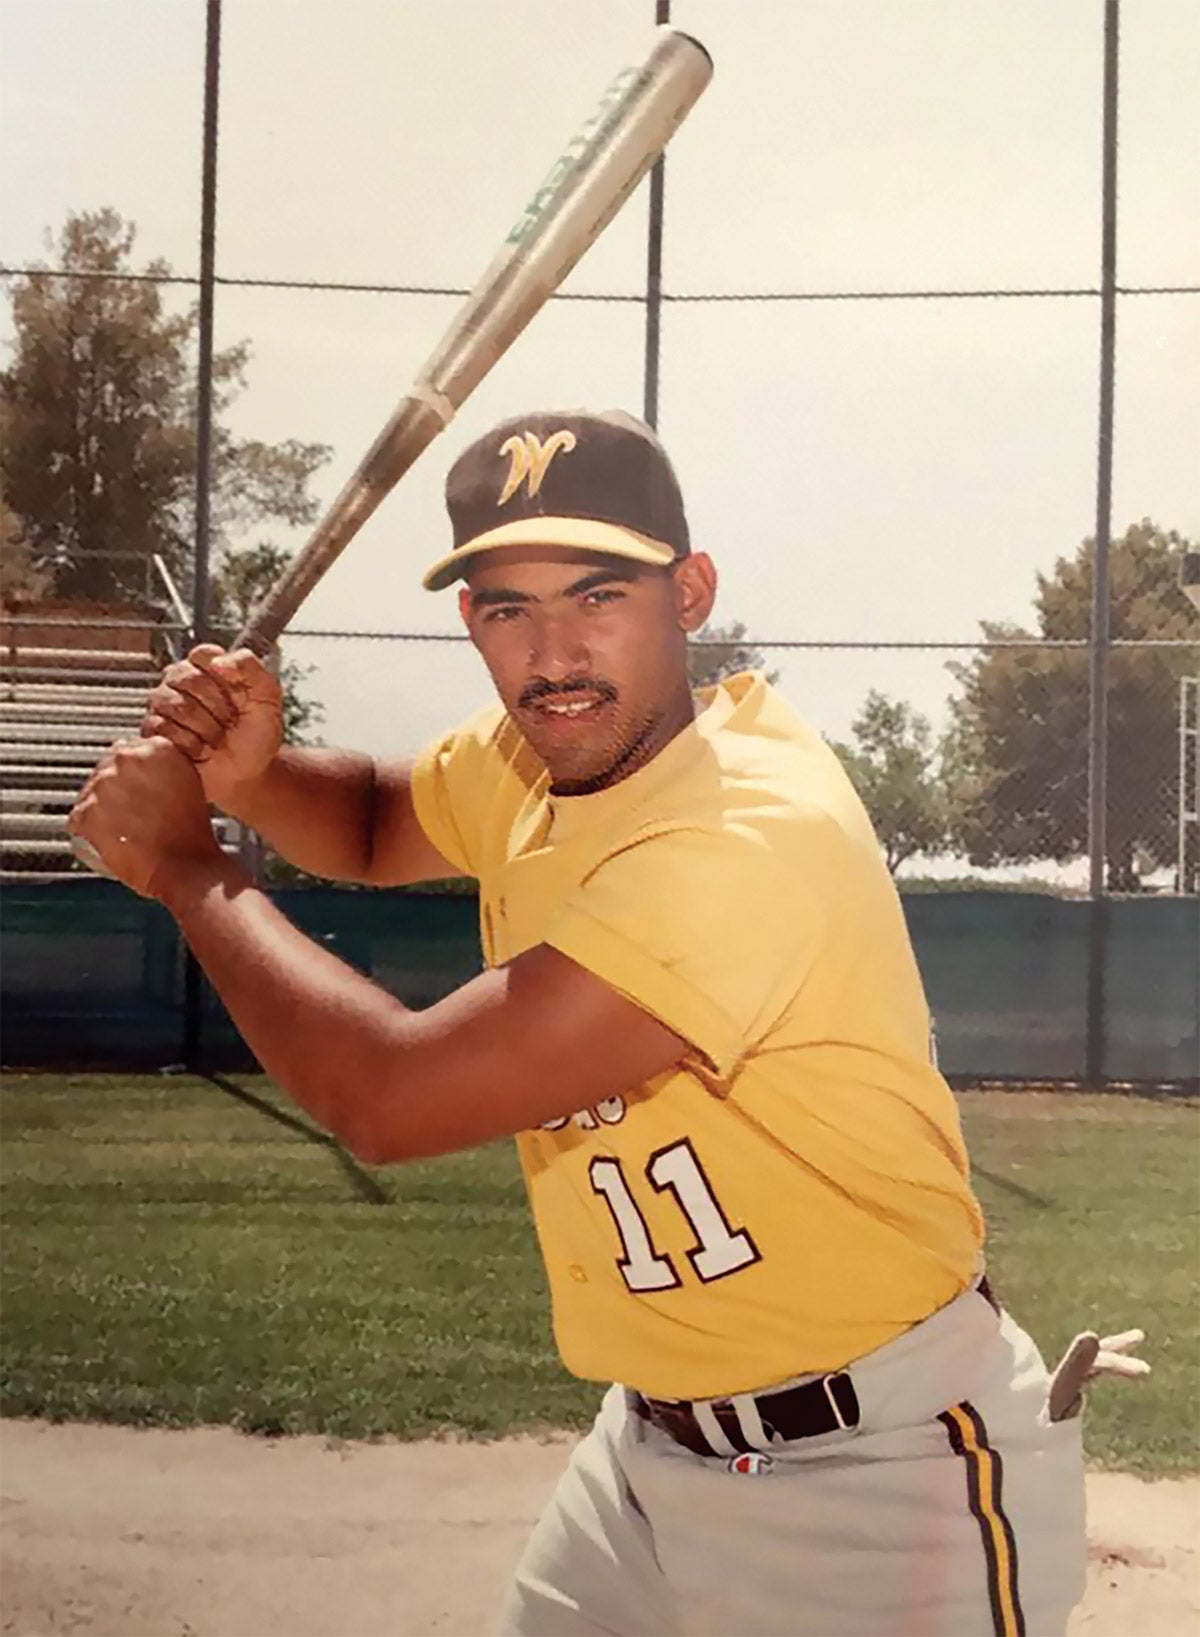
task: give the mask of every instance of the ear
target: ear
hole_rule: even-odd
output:
[[[460,616],[465,627],[470,631],[470,591],[468,586],[464,584],[458,589],[458,607]]]
[[[678,621],[681,630],[689,634],[700,629],[710,616],[715,600],[717,585],[716,569],[710,557],[704,553],[694,553],[674,564],[673,573]]]

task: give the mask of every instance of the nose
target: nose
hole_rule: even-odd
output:
[[[530,666],[533,673],[550,682],[561,682],[572,676],[588,672],[588,650],[584,634],[577,619],[568,611],[545,614],[534,622],[533,638],[530,655]]]

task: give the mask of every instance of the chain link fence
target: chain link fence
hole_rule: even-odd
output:
[[[1038,136],[1037,169],[1055,165],[1062,205],[1089,194],[1086,231],[1040,233],[1007,122],[982,148],[964,189],[947,141],[929,138],[925,189],[908,194],[882,131],[937,119],[951,73],[924,103],[901,71],[880,82],[889,102],[849,184],[806,126],[830,76],[775,108],[767,135],[742,90],[726,98],[720,120],[759,165],[758,189],[710,198],[719,161],[699,119],[670,161],[661,306],[663,431],[724,579],[714,628],[694,669],[765,668],[790,704],[837,748],[867,804],[897,881],[910,892],[964,886],[1088,895],[1101,702],[1105,892],[1168,897],[1200,890],[1200,619],[1178,587],[1185,541],[1177,474],[1195,459],[1185,430],[1158,407],[1161,359],[1186,355],[1200,290],[1191,265],[1151,254],[1163,186],[1165,100],[1122,126],[1130,170],[1155,182],[1122,195],[1122,278],[1115,277],[1116,72],[1106,77],[1104,188],[1097,157],[1102,45],[1115,43],[1116,4],[1108,0],[1089,25],[1087,65],[1048,25],[1042,44],[1064,70],[1044,107],[1021,63],[950,28],[936,44],[979,75],[977,92]],[[431,194],[465,188],[463,210],[491,219],[470,134],[443,127],[442,178],[381,217],[375,239],[355,239],[349,180],[362,156],[314,150],[312,188],[337,221],[268,264],[253,254],[263,198],[275,196],[283,235],[296,183],[288,120],[309,120],[302,32],[274,42],[292,71],[257,76],[255,8],[227,8],[224,53],[167,55],[167,12],[151,8],[104,25],[172,106],[163,111],[176,177],[221,176],[221,214],[208,213],[198,273],[122,250],[126,221],[60,235],[51,256],[0,241],[0,281],[12,302],[3,525],[4,873],[53,877],[71,868],[60,831],[74,758],[95,754],[110,723],[136,719],[134,659],[99,664],[104,650],[131,649],[152,666],[206,604],[210,623],[225,623],[254,578],[230,576],[283,556],[334,435],[340,476],[377,430],[373,405],[392,406],[397,356],[420,357],[469,286]],[[369,528],[353,548],[359,592],[286,635],[281,658],[298,734],[387,756],[406,757],[493,697],[478,656],[453,630],[350,629],[408,621],[407,579],[396,589],[395,552],[442,529],[437,474],[425,463],[389,502],[389,540]],[[545,350],[521,354],[525,400],[638,403],[647,376],[644,224],[631,207],[537,320]],[[677,0],[674,23],[707,36],[734,86],[748,42],[830,8],[737,8]],[[877,44],[862,7],[838,11],[837,114],[847,143],[875,117],[842,118]],[[1088,528],[1112,515],[1102,475],[1113,463],[1152,474],[1128,492],[1164,510],[1153,519],[1118,518],[1099,600]],[[123,574],[113,603],[96,602],[93,570],[143,526],[171,587]],[[266,445],[254,395],[234,407],[243,370],[286,407],[285,444]],[[478,18],[471,52],[452,53],[467,74],[511,42],[507,20]],[[1135,90],[1159,41],[1142,11],[1125,8]],[[512,408],[512,382],[466,406],[460,441]],[[193,415],[201,374],[217,390],[210,482]],[[68,152],[72,103],[39,114],[42,142]],[[216,308],[216,361],[205,375],[193,295]],[[157,325],[155,364],[143,375],[128,337],[142,321]],[[529,38],[566,26],[548,1],[528,8]],[[572,29],[616,29],[614,8],[580,10]],[[197,43],[221,5],[196,0],[186,9]],[[1111,386],[1118,397],[1096,421],[1096,355]],[[522,159],[497,129],[494,176]],[[147,503],[161,468],[170,468],[169,505]],[[460,23],[447,15],[425,45],[441,51]],[[70,436],[56,444],[54,405],[71,403]],[[53,50],[85,52],[84,23]],[[218,164],[216,92],[223,73],[224,115]],[[202,73],[212,118],[195,122]],[[261,515],[278,526],[264,549],[256,531]],[[932,26],[912,9],[904,34]],[[1079,117],[1060,129],[1064,96]],[[1093,274],[1102,220],[1108,248]],[[988,615],[1029,607],[1018,623]]]
[[[744,633],[738,640],[694,643],[695,671],[746,664],[771,674],[787,702],[839,752],[864,798],[898,881],[909,890],[972,884],[1002,888],[1031,886],[1084,895],[1088,884],[1088,644],[1080,639],[1035,642],[1009,638],[986,645],[758,640]],[[1169,640],[1117,643],[1110,658],[1107,887],[1112,893],[1195,893],[1198,889],[1196,678],[1200,668],[1200,645]],[[410,756],[495,696],[481,662],[465,637],[299,630],[284,639],[299,695],[324,706],[316,735],[330,743],[397,758]]]

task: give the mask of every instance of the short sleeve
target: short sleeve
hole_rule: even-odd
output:
[[[776,837],[747,826],[663,829],[610,855],[589,875],[557,913],[544,940],[626,996],[689,1042],[725,1081],[799,991],[827,926],[830,872],[821,856],[827,849],[819,828],[798,847],[795,836]]]
[[[504,754],[499,742],[505,717],[501,708],[491,707],[425,749],[415,762],[410,775],[410,792],[417,819],[433,847],[463,874],[477,877],[481,870],[483,833],[491,795],[505,768]]]

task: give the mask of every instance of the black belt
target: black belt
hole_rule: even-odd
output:
[[[798,1440],[858,1427],[861,1410],[850,1374],[840,1371],[785,1390],[753,1399],[769,1442]],[[695,1415],[693,1403],[652,1399],[634,1391],[628,1395],[632,1410],[668,1434],[676,1442],[703,1457],[727,1453],[714,1448]],[[751,1453],[757,1447],[747,1441],[733,1403],[728,1399],[707,1401],[724,1436],[738,1454]],[[977,1282],[976,1289],[999,1315],[1001,1308],[985,1276]]]
[[[752,1399],[769,1442],[774,1440],[793,1441],[857,1427],[860,1419],[859,1401],[849,1374],[842,1371],[775,1393]],[[651,1399],[635,1392],[630,1395],[633,1410],[669,1435],[673,1440],[702,1457],[728,1453],[713,1447],[696,1417],[693,1403]],[[747,1441],[732,1400],[707,1401],[725,1438],[737,1453],[749,1453],[760,1447]]]

